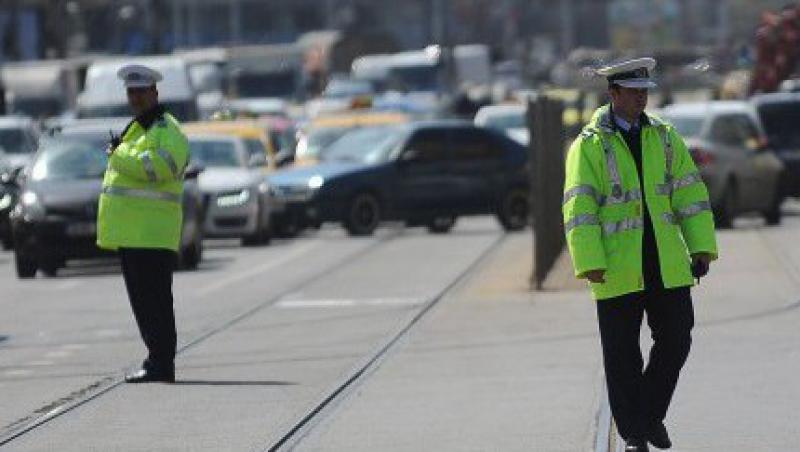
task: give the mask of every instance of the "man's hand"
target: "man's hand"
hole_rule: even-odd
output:
[[[692,275],[699,280],[699,278],[704,277],[708,272],[710,264],[712,258],[711,254],[703,252],[704,253],[696,253],[692,254],[692,261],[691,265]]]
[[[604,274],[605,276],[605,270],[600,269],[596,270],[592,270],[585,272],[585,276],[590,282],[595,283],[605,283]]]

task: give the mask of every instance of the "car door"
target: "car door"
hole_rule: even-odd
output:
[[[444,211],[448,211],[453,203],[454,191],[448,168],[450,150],[449,145],[449,135],[446,128],[438,128],[432,127],[420,129],[414,132],[406,143],[398,157],[397,163],[398,179],[397,189],[394,194],[395,201],[394,206],[403,216],[416,218],[430,216]]]
[[[718,160],[717,167],[722,172],[717,176],[725,190],[732,190],[735,184],[737,210],[746,209],[751,202],[748,198],[754,187],[754,176],[751,171],[749,162],[750,152],[746,149],[742,132],[737,128],[742,125],[738,119],[739,114],[722,114],[713,119],[710,130],[710,137],[716,151],[715,155]]]
[[[493,187],[500,185],[496,180],[502,169],[503,161],[503,146],[488,130],[474,127],[460,127],[451,129],[452,158],[449,168],[456,199],[455,204],[460,212],[465,214],[474,213],[492,213],[496,194]]]

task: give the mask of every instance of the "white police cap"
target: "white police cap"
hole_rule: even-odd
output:
[[[644,89],[649,88],[654,88],[658,85],[650,78],[650,72],[656,67],[656,61],[652,58],[646,57],[644,58],[638,58],[607,65],[596,70],[597,74],[606,77],[609,83],[628,88]]]
[[[126,88],[137,88],[153,86],[164,78],[161,73],[155,70],[142,65],[133,64],[124,66],[118,70],[117,75],[123,81]]]

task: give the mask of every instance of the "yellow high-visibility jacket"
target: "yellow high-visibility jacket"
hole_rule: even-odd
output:
[[[648,116],[642,127],[642,166],[644,185],[641,184],[635,161],[621,134],[612,127],[610,109],[607,105],[599,108],[581,134],[572,144],[568,153],[562,210],[568,247],[572,257],[576,276],[583,278],[588,270],[605,269],[605,283],[590,283],[594,299],[601,300],[644,289],[642,262],[643,212],[643,196],[649,210],[657,244],[662,281],[666,289],[693,285],[690,267],[690,254],[708,252],[716,260],[717,252],[713,217],[706,188],[682,139],[672,126],[653,116]]]
[[[178,121],[171,115],[162,111],[148,129],[134,120],[126,129],[121,138],[121,143],[110,156],[103,182],[103,192],[99,200],[97,245],[102,248],[115,250],[119,248],[149,248],[178,250],[181,236],[182,218],[183,173],[189,159],[188,141],[180,129]]]

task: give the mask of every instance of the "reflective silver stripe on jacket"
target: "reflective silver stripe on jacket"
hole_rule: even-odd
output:
[[[564,193],[563,200],[563,205],[567,204],[570,200],[580,195],[585,195],[590,197],[596,200],[599,206],[601,203],[603,198],[593,186],[589,185],[578,185],[568,190]]]
[[[570,232],[573,229],[580,226],[589,225],[599,225],[599,219],[597,215],[593,214],[582,214],[576,216],[566,223],[564,227],[565,231],[565,234]]]
[[[156,182],[157,178],[150,155],[144,152],[141,157],[142,163],[147,177],[150,182]]]
[[[597,133],[600,137],[606,156],[607,166],[612,183],[612,189],[610,198],[620,198],[622,195],[622,186],[621,179],[617,163],[615,154],[606,136],[602,133]]]
[[[661,195],[669,195],[673,192],[679,189],[684,188],[697,183],[701,183],[702,179],[699,173],[694,172],[686,175],[679,179],[673,181],[671,188],[665,184],[659,185],[657,188],[657,193]]]
[[[604,206],[620,204],[628,203],[628,202],[640,200],[642,199],[642,193],[640,189],[634,189],[623,193],[618,197],[610,196],[601,200],[601,205]]]
[[[666,213],[662,215],[665,221],[671,224],[677,224],[677,223],[691,217],[703,212],[711,211],[711,206],[709,201],[700,201],[679,209],[673,213]]]
[[[673,151],[667,127],[664,123],[659,123],[656,127],[661,138],[664,150],[665,160],[665,183],[657,187],[659,194],[670,196],[674,188],[672,164],[673,160]]]
[[[110,186],[103,187],[103,194],[115,196],[121,196],[154,200],[158,200],[179,203],[181,202],[181,196],[177,194],[152,190]]]
[[[628,218],[621,221],[612,223],[607,223],[603,224],[603,231],[604,235],[609,235],[635,229],[642,229],[644,225],[642,218]]]
[[[158,149],[156,152],[167,164],[169,167],[171,172],[176,179],[178,179],[180,174],[177,164],[172,155],[164,149]]]

